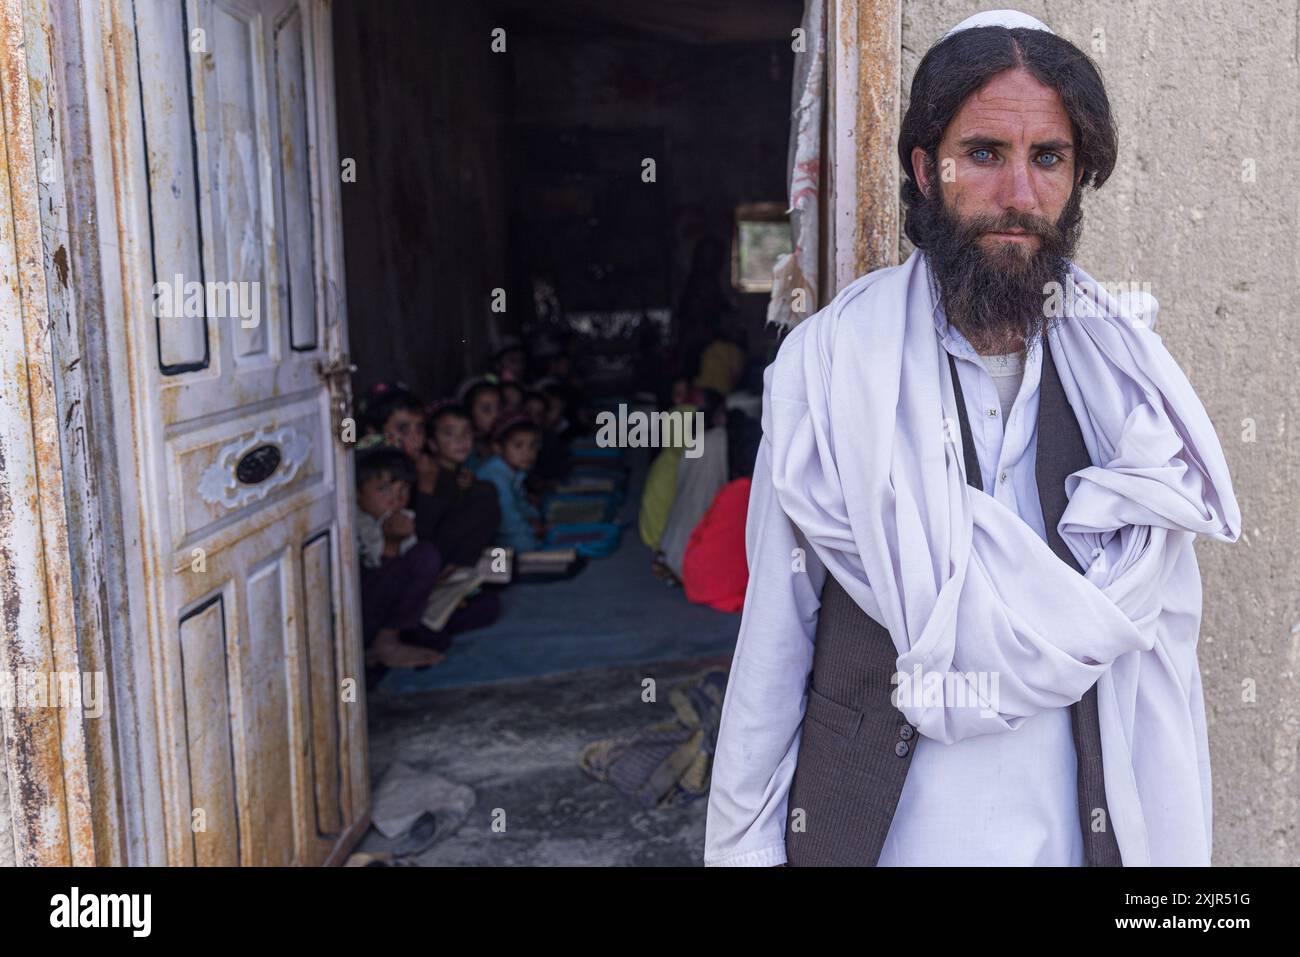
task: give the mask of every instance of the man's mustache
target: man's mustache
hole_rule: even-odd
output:
[[[1038,237],[1045,243],[1060,242],[1061,232],[1054,223],[1043,217],[1008,211],[1000,215],[978,214],[963,223],[963,230],[967,239],[973,239],[985,233],[1024,232]]]

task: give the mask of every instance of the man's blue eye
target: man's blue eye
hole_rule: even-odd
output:
[[[1045,160],[1049,158],[1053,161],[1042,165],[1051,166],[1057,165],[1061,158],[1058,154],[1050,153],[1046,153],[1041,155],[1039,159]]]
[[[980,148],[972,151],[971,156],[975,158],[979,162],[983,161],[978,154],[988,154],[991,158],[991,151],[984,148]]]

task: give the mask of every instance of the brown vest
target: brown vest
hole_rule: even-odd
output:
[[[798,755],[787,807],[786,848],[790,866],[875,866],[884,844],[914,751],[917,732],[890,701],[897,654],[888,630],[862,611],[834,578],[828,575],[821,598],[811,681]],[[1043,340],[1037,443],[1036,477],[1049,546],[1062,561],[1079,568],[1056,528],[1067,503],[1064,485],[1067,475],[1091,464],[1078,424],[1066,399],[1048,347]],[[1089,866],[1121,866],[1121,861],[1106,807],[1095,685],[1070,710],[1078,773],[1078,807],[1086,861]],[[949,361],[956,395],[968,483],[982,489],[981,474],[957,372],[951,355]],[[1100,809],[1105,830],[1093,830],[1094,809]],[[792,830],[795,809],[802,809],[802,830]]]

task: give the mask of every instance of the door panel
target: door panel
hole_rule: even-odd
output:
[[[319,395],[312,394],[280,403],[269,418],[267,408],[223,422],[173,434],[167,441],[169,456],[169,490],[173,507],[173,538],[182,564],[188,568],[193,543],[218,534],[224,542],[241,536],[267,519],[284,512],[280,504],[292,510],[328,492],[334,479],[331,457],[331,425]],[[279,458],[274,473],[254,485],[239,481],[240,463],[254,464],[249,455],[270,444]]]
[[[315,273],[311,267],[315,256],[312,204],[312,171],[309,163],[310,145],[307,123],[308,106],[305,73],[303,17],[295,6],[274,27],[274,70],[277,112],[280,119],[280,171],[283,184],[282,199],[282,221],[284,225],[287,277],[281,311],[289,317],[290,348],[298,351],[315,349],[317,342]]]
[[[220,595],[182,618],[180,629],[189,792],[192,807],[203,810],[205,819],[192,827],[194,861],[202,865],[233,866],[239,863],[233,750],[229,717],[230,712],[225,655],[225,615]]]
[[[194,70],[196,95],[206,98],[201,140],[207,143],[209,208],[211,212],[213,272],[218,277],[259,284],[255,300],[261,322],[229,322],[232,356],[237,367],[254,361],[273,361],[278,358],[278,312],[267,313],[268,257],[274,252],[275,224],[270,206],[272,189],[264,52],[262,47],[263,19],[252,7],[229,0],[217,0],[199,5],[206,15],[199,22],[210,25],[208,53],[203,59],[204,69]]]
[[[256,746],[240,748],[247,763],[240,778],[245,784],[242,798],[249,815],[248,864],[284,866],[292,862],[294,849],[291,762],[283,759],[291,754],[289,736],[291,717],[287,669],[293,657],[294,628],[286,606],[285,557],[279,556],[249,576],[246,585],[248,619],[238,641],[241,670],[240,693],[235,710],[244,743]]]
[[[157,585],[163,607],[159,686],[168,853],[171,863],[271,865],[320,863],[339,854],[368,811],[364,716],[349,464],[336,433],[332,396],[318,369],[345,361],[341,298],[333,122],[326,109],[332,90],[328,6],[315,0],[135,0],[143,129],[147,159],[152,282],[185,289],[180,302],[194,311],[157,319],[151,411],[151,471],[139,478],[167,505],[146,519],[163,566]]]
[[[136,26],[149,188],[149,226],[152,240],[153,280],[174,283],[176,275],[206,281],[203,256],[203,224],[200,218],[198,163],[194,148],[193,112],[175,106],[189,103],[189,58],[177,54],[176,47],[189,35],[185,4],[149,0],[136,3]],[[178,321],[164,317],[156,317],[157,362],[163,374],[177,374],[207,367],[210,359],[206,316],[193,321]]]
[[[317,837],[333,838],[342,831],[344,820],[341,786],[342,768],[338,760],[340,729],[336,695],[338,667],[335,645],[336,638],[331,567],[333,560],[333,538],[327,530],[303,545],[302,562],[308,684],[308,709],[312,742],[312,792]]]

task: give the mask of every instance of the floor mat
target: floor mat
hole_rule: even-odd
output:
[[[634,520],[624,531],[619,549],[610,556],[593,560],[574,580],[544,584],[516,584],[501,590],[502,614],[493,626],[457,636],[444,661],[423,671],[393,670],[386,675],[374,693],[401,694],[597,668],[725,654],[733,652],[741,616],[689,603],[680,588],[668,588],[650,572],[651,553],[640,540]],[[621,519],[634,519],[645,463],[638,461],[633,465],[633,485]]]

